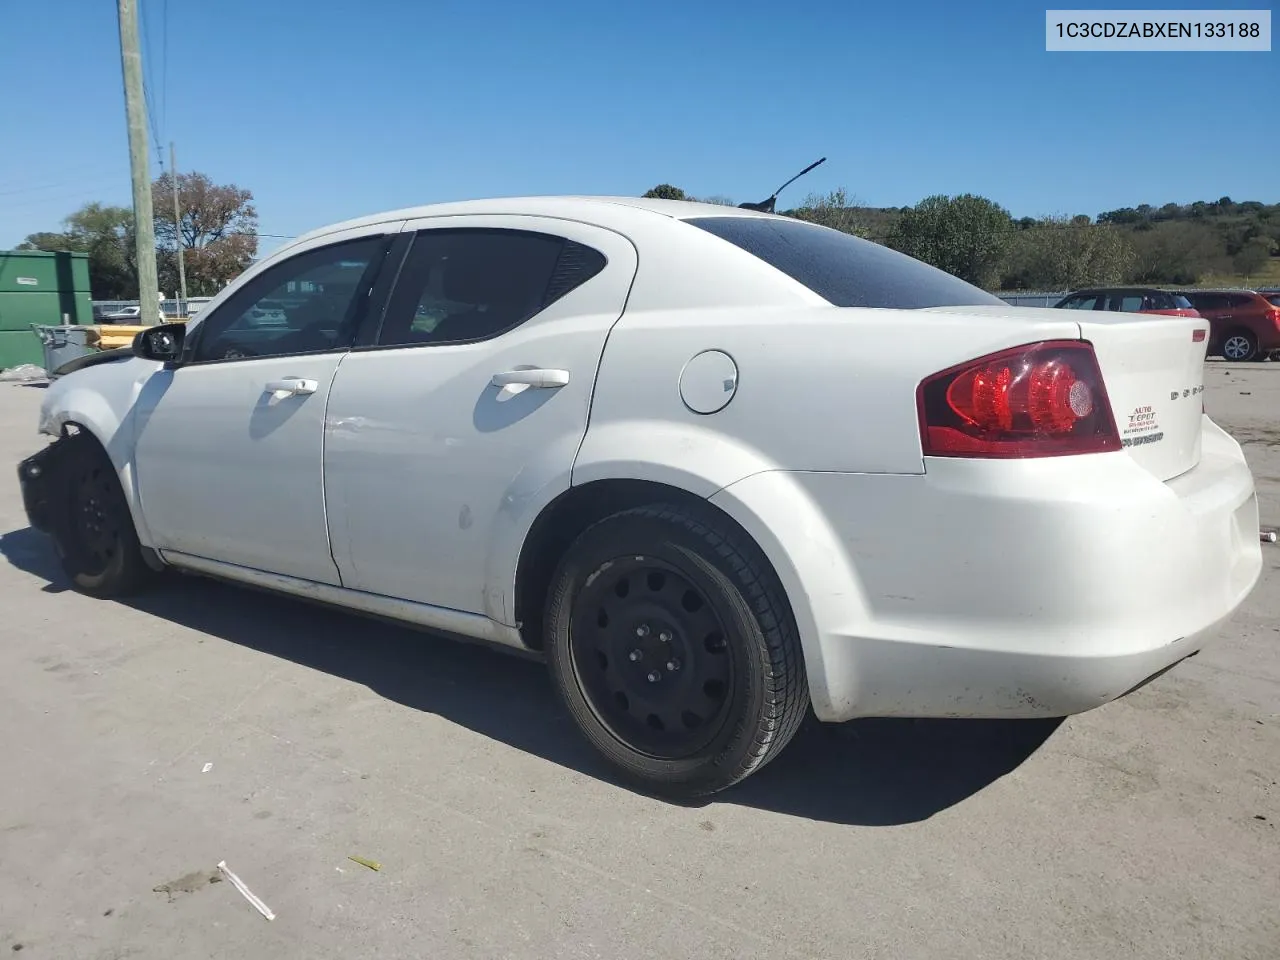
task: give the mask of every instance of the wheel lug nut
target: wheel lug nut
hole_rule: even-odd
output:
[[[672,659],[666,663],[666,669],[671,672],[678,671],[681,665],[679,659]]]
[[[672,637],[671,633],[667,631],[662,631],[659,636],[659,638],[663,643],[667,643],[671,641]]]
[[[639,661],[642,657],[642,653],[638,649],[630,652],[629,659],[631,662],[635,662]]]
[[[650,633],[650,627],[646,624],[642,624],[636,628],[636,635],[640,637],[647,637]]]
[[[656,671],[651,671],[647,676],[648,681],[652,683],[660,681],[661,675]]]

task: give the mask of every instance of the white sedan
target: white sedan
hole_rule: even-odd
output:
[[[707,795],[741,780],[779,754],[809,711],[827,723],[868,716],[1020,718],[1069,715],[1112,701],[1197,651],[1254,587],[1261,569],[1257,498],[1240,446],[1202,412],[1205,320],[1010,307],[979,289],[885,247],[807,223],[754,211],[673,201],[559,197],[444,204],[378,215],[313,232],[252,267],[189,323],[144,330],[130,354],[87,365],[49,387],[39,429],[57,440],[18,469],[32,526],[49,532],[76,587],[94,596],[121,596],[168,568],[237,581],[542,655],[583,735],[632,783],[672,796]],[[291,304],[281,325],[246,322],[264,302]]]

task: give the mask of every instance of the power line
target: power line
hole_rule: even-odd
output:
[[[121,174],[117,176],[93,178],[89,180],[79,179],[15,189],[0,191],[0,196],[28,197],[33,194],[40,194],[51,190],[55,191],[80,188],[87,186],[100,186],[121,182],[127,178],[127,174]],[[45,198],[36,196],[31,198],[42,203]]]
[[[160,123],[167,131],[167,96],[168,52],[168,0],[162,0],[161,86],[160,94],[161,100],[161,112]]]
[[[138,7],[138,13],[142,28],[144,61],[142,75],[142,88],[149,126],[160,169],[164,169],[164,160],[153,101],[150,90],[154,86],[148,82],[148,76],[154,77],[154,68],[151,64],[153,48],[151,43],[146,12],[146,3],[141,0],[136,0]]]

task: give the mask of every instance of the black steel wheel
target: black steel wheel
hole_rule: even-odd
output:
[[[622,775],[654,792],[683,798],[710,794],[736,783],[775,757],[792,737],[809,705],[802,656],[791,613],[775,575],[756,546],[709,507],[657,505],[621,512],[592,526],[568,549],[553,580],[545,624],[548,660],[562,698],[583,734]]]
[[[78,590],[96,596],[121,596],[137,591],[150,577],[152,572],[143,558],[132,517],[114,466],[95,439],[85,434],[76,434],[58,441],[66,445],[57,458],[56,476],[52,480],[57,489],[53,536],[63,568]]]
[[[655,558],[631,557],[604,563],[589,576],[572,609],[569,644],[576,679],[597,720],[622,742],[656,759],[677,759],[696,754],[718,735],[731,712],[734,674],[734,651],[726,639],[726,628],[718,612],[694,583],[676,567]]]

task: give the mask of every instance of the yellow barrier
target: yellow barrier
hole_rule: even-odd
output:
[[[92,327],[87,339],[88,345],[104,350],[130,346],[137,334],[149,328],[145,325],[103,324]],[[186,322],[188,318],[177,318],[165,322]]]

